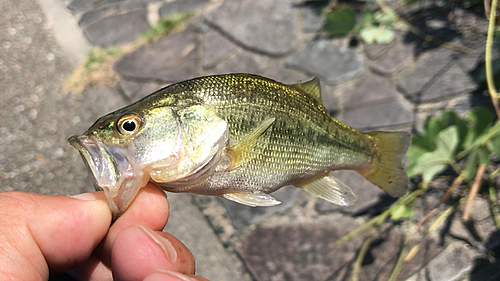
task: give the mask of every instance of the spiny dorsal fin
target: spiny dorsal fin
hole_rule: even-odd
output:
[[[319,102],[322,103],[321,92],[320,82],[319,78],[316,77],[311,80],[306,82],[301,83],[297,83],[292,85],[308,94],[308,95],[312,97]]]

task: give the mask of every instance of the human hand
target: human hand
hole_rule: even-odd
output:
[[[142,189],[128,210],[111,225],[111,213],[103,192],[89,193],[74,197],[30,194],[19,192],[8,192],[0,193],[0,280],[47,280],[50,273],[67,271],[78,280],[153,280],[174,281],[207,280],[194,275],[194,258],[187,248],[178,240],[170,234],[161,232],[168,219],[169,212],[168,201],[164,192],[153,186],[149,185]]]

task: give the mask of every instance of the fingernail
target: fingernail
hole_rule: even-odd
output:
[[[177,259],[177,253],[175,249],[169,240],[165,238],[154,232],[152,232],[144,227],[140,225],[136,225],[135,227],[137,227],[146,233],[154,242],[160,246],[165,254],[167,259],[172,263],[175,263]]]
[[[178,281],[180,280],[185,281],[196,281],[196,280],[186,275],[177,272],[164,270],[159,270],[145,278],[144,281],[175,281],[173,280]]]
[[[72,196],[70,196],[70,197],[81,200],[87,201],[91,201],[96,199],[95,193],[91,192],[92,193],[85,193]]]

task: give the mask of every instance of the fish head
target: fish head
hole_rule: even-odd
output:
[[[173,109],[169,107],[154,108],[146,110],[136,110],[132,107],[116,111],[100,118],[83,134],[69,138],[70,144],[78,150],[93,177],[96,190],[104,190],[114,218],[125,211],[138,193],[139,189],[147,184],[149,179],[148,167],[158,162],[174,164],[179,161],[181,142],[180,127],[178,119]]]
[[[69,137],[69,141],[79,152],[93,176],[95,188],[104,191],[114,217],[115,218],[126,210],[137,194],[140,188],[145,186],[150,180],[157,183],[173,182],[185,178],[191,177],[199,171],[209,163],[213,166],[226,143],[228,138],[227,124],[217,116],[212,108],[202,105],[177,106],[143,107],[133,106],[127,107],[100,118],[82,135]]]

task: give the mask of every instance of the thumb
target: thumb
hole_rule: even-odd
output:
[[[49,272],[65,271],[85,261],[106,234],[111,222],[111,214],[104,195],[102,192],[89,193],[73,197],[30,194],[19,192],[5,192],[0,194],[0,279],[7,276],[22,280],[33,280],[33,277],[47,279]]]

